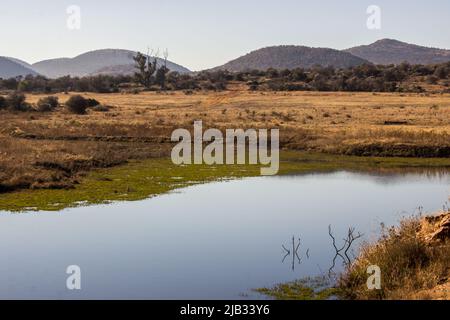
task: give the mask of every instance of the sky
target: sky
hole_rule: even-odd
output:
[[[73,57],[84,52],[97,49],[112,48],[146,51],[148,47],[156,49],[168,49],[170,60],[193,70],[199,70],[218,66],[261,47],[286,44],[343,49],[362,44],[368,44],[383,38],[390,38],[421,45],[450,49],[450,0],[419,1],[413,0],[347,0],[343,1],[333,0],[225,0],[69,0],[0,0],[0,55],[18,58],[31,63],[56,57]],[[377,5],[381,11],[381,29],[368,29],[367,24],[368,17],[367,8],[371,5]],[[80,10],[80,29],[73,28],[73,12],[67,14],[67,7],[76,5]],[[68,28],[68,20],[72,22],[72,28]]]

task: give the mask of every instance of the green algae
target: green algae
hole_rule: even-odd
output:
[[[130,161],[128,164],[106,169],[98,169],[87,173],[73,189],[65,190],[51,190],[47,189],[29,190],[0,194],[0,211],[20,212],[25,211],[58,211],[65,208],[86,205],[103,204],[115,201],[134,201],[144,199],[169,192],[173,190],[202,183],[231,179],[260,176],[260,165],[190,165],[178,166],[173,164],[170,158],[154,158],[141,161]],[[280,168],[279,175],[302,174],[317,172],[327,172],[340,170],[361,171],[375,171],[416,170],[450,170],[450,159],[382,158],[368,158],[286,151],[280,153]]]

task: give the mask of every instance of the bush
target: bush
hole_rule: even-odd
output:
[[[75,95],[71,97],[70,97],[65,104],[69,111],[76,114],[84,114],[86,113],[86,109],[89,107],[89,103],[87,99],[80,95]]]
[[[86,99],[88,107],[94,107],[100,105],[100,101],[99,103],[96,99],[87,98],[89,99]]]
[[[41,98],[37,103],[37,111],[42,112],[48,112],[52,111],[59,106],[58,98],[53,96],[49,96],[47,97]]]
[[[13,92],[6,97],[6,104],[9,109],[15,111],[28,111],[30,110],[30,106],[25,102],[26,98],[24,94],[16,92]]]
[[[6,99],[2,96],[0,96],[0,110],[5,109],[7,106]]]
[[[434,76],[440,79],[446,79],[449,73],[446,67],[444,66],[440,66],[438,67],[437,67],[434,73]]]

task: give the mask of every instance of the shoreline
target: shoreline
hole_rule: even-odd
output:
[[[235,179],[260,176],[260,165],[203,165],[181,166],[174,165],[169,158],[164,157],[142,160],[136,160],[130,161],[126,164],[92,170],[79,179],[78,183],[71,189],[34,189],[17,191],[0,194],[0,210],[12,212],[31,211],[58,211],[64,208],[109,203],[113,201],[131,201],[142,200],[188,186],[229,179]],[[386,173],[428,171],[450,171],[450,159],[393,158],[361,157],[310,153],[294,151],[281,151],[279,176],[320,172],[346,171],[369,172],[377,171]]]
[[[254,291],[278,300],[327,300],[331,299],[350,300],[450,300],[450,209],[432,214],[420,215],[402,219],[399,226],[385,228],[376,241],[363,243],[357,256],[345,270],[338,274],[336,279],[332,280],[330,276],[322,276],[300,279],[292,282],[279,284],[269,288],[259,288]],[[367,270],[374,265],[380,268],[380,288],[368,288],[368,279],[370,275]]]

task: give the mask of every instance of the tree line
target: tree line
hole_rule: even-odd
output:
[[[238,83],[245,84],[249,90],[298,91],[351,91],[374,92],[423,92],[426,85],[439,85],[445,87],[444,92],[450,92],[450,62],[436,65],[413,65],[406,63],[388,66],[368,64],[343,69],[317,66],[307,69],[299,68],[288,70],[269,69],[265,70],[249,70],[241,72],[231,72],[224,70],[205,71],[188,74],[183,74],[176,72],[171,72],[166,66],[167,54],[159,66],[156,59],[144,54],[138,53],[134,58],[136,71],[134,75],[120,75],[116,76],[104,75],[81,77],[73,77],[67,76],[52,80],[42,76],[30,76],[5,79],[0,79],[0,90],[7,90],[23,92],[51,93],[64,92],[94,92],[98,93],[133,92],[137,93],[143,90],[184,90],[188,91],[199,90],[226,90],[230,83]]]

